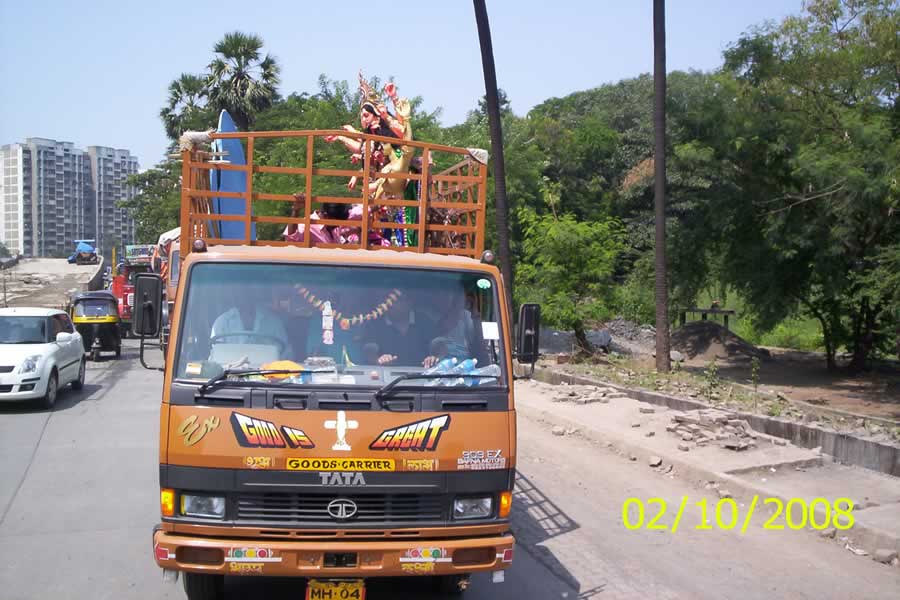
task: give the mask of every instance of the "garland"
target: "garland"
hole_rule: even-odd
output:
[[[343,315],[340,311],[334,311],[333,317],[339,324],[342,330],[347,330],[352,326],[368,321],[373,321],[383,316],[393,304],[403,294],[399,290],[393,289],[382,302],[377,305],[373,310],[363,314],[358,314],[348,318]],[[303,298],[318,310],[323,311],[324,307],[325,301],[314,296],[309,290],[304,287],[298,287],[298,291]]]

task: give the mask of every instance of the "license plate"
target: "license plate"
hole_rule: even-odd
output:
[[[307,585],[306,600],[364,600],[365,596],[365,588],[363,580],[322,580],[310,579]]]

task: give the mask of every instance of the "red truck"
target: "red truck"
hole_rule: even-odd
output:
[[[112,280],[109,289],[117,299],[122,337],[126,337],[131,330],[132,311],[134,300],[134,289],[135,278],[138,273],[150,272],[152,268],[152,259],[153,245],[126,245],[123,262],[116,266],[116,275]]]

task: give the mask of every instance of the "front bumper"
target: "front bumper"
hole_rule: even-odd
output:
[[[156,527],[153,534],[154,557],[159,567],[169,570],[225,575],[242,574],[328,578],[335,577],[385,577],[427,575],[449,575],[506,569],[510,567],[515,540],[511,534],[477,538],[444,540],[424,539],[358,541],[283,541],[193,537],[165,532]],[[326,558],[335,554],[356,554],[355,566],[339,567],[327,565]],[[197,553],[201,548],[209,551],[202,555]]]
[[[23,374],[13,373],[0,375],[0,402],[28,400],[42,397],[46,393],[47,379],[43,374],[31,373]]]

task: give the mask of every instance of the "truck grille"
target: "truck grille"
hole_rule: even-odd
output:
[[[446,502],[444,496],[409,494],[339,495],[333,494],[323,495],[278,493],[248,494],[238,494],[235,500],[238,520],[288,525],[341,523],[346,525],[363,524],[371,526],[411,524],[444,520]],[[346,498],[354,501],[358,508],[357,515],[346,521],[339,521],[331,517],[327,510],[328,503],[337,498]]]
[[[0,366],[0,373],[9,373],[13,372],[14,366]]]

